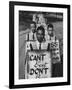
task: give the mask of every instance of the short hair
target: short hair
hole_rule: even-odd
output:
[[[37,29],[37,33],[39,29],[40,30],[44,33],[42,34],[45,35],[45,31],[43,27],[44,26],[39,26]]]
[[[30,25],[33,24],[35,25],[35,29],[36,27],[36,22],[32,21],[30,24]]]
[[[48,24],[48,28],[47,26],[48,29],[49,27],[52,28],[53,28],[53,24]]]

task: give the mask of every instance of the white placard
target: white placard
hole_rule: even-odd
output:
[[[36,78],[34,79],[39,78],[47,78],[51,77],[51,61],[50,52],[44,51],[31,51],[27,53],[26,63],[25,68],[26,68],[25,71],[25,78],[27,79],[31,79],[32,77],[32,79]]]

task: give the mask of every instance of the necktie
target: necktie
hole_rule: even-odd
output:
[[[33,48],[31,43],[30,42],[30,48],[32,52],[33,50]]]
[[[39,45],[39,50],[41,50],[41,42]]]
[[[55,42],[57,38],[56,37],[55,35]]]
[[[51,41],[51,37],[50,35],[50,39]]]
[[[34,32],[33,35],[33,41],[35,39],[34,36]]]
[[[27,39],[29,42],[29,33]]]

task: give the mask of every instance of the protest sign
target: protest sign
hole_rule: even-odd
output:
[[[30,78],[46,78],[51,77],[51,61],[50,52],[44,51],[28,51],[26,61],[26,63],[25,68],[26,66],[25,73],[25,78],[29,79]]]
[[[50,46],[51,50],[51,53],[52,63],[56,63],[60,62],[60,55],[59,44],[59,40],[55,40],[57,41],[52,42]]]

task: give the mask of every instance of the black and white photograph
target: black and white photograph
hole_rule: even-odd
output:
[[[63,13],[44,12],[39,12],[23,11],[19,11],[19,79],[29,79],[34,78],[32,79],[41,78],[45,78],[58,77],[62,77],[63,75]]]
[[[69,28],[69,9],[70,9],[69,5],[58,5],[57,7],[53,7],[56,5],[48,4],[30,3],[22,3],[17,2],[14,3],[10,2],[10,24],[10,29],[13,31],[10,31],[10,35],[11,35],[14,42],[12,40],[13,46],[14,44],[12,51],[13,49],[12,53],[11,53],[13,56],[13,51],[14,51],[13,61],[11,60],[9,61],[13,63],[12,64],[10,67],[11,68],[10,75],[10,87],[17,87],[18,85],[24,87],[34,87],[35,85],[38,86],[51,86],[57,84],[57,85],[61,85],[65,84],[65,85],[69,84],[70,74],[69,68],[70,64],[69,61],[70,63],[68,52],[69,52],[68,48],[69,44],[67,40],[69,40],[68,35],[70,31]],[[13,77],[12,75],[13,73]]]

